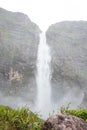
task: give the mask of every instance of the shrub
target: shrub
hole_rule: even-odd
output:
[[[43,121],[38,117],[37,113],[33,113],[30,111],[28,111],[30,110],[25,108],[14,110],[16,109],[13,109],[7,106],[0,106],[0,130],[40,130],[40,126]]]
[[[76,116],[83,119],[83,120],[87,122],[87,109],[80,108],[76,110],[70,110],[69,108],[69,104],[68,107],[61,107],[60,112],[63,114],[68,114]]]

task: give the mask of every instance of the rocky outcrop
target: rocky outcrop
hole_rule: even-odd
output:
[[[41,129],[42,130],[86,130],[87,128],[87,123],[85,122],[83,122],[85,121],[77,117],[69,115],[55,115],[47,119]]]
[[[75,104],[80,105],[83,99],[87,84],[87,22],[85,21],[76,21],[68,22],[70,21],[66,21],[58,23],[57,23],[50,26],[47,31],[46,34],[47,38],[47,42],[49,45],[51,49],[51,53],[52,59],[51,63],[52,74],[52,78],[51,83],[52,81],[52,87],[53,97],[55,102],[58,102],[58,99],[62,101],[60,98],[61,96],[65,101],[63,102],[70,102],[76,106],[77,105]],[[83,102],[84,106],[86,106],[86,102],[85,105]],[[87,94],[86,92],[85,94]],[[64,96],[65,94],[65,98]]]
[[[40,31],[39,27],[30,20],[27,15],[17,12],[13,12],[7,11],[1,8],[0,9],[0,103],[10,104],[13,103],[13,100],[10,101],[10,99],[11,98],[7,98],[7,94],[8,96],[12,96],[14,100],[14,104],[18,104],[16,99],[17,95],[19,97],[23,97],[24,102],[27,104],[27,100],[34,100],[35,96],[36,88],[35,79],[36,61],[37,55],[37,51],[39,40],[39,35]],[[3,96],[3,101],[2,99]],[[5,98],[6,95],[6,99]]]

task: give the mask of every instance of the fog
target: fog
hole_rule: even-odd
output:
[[[28,15],[30,19],[34,22],[39,26],[41,30],[46,31],[47,29],[50,25],[60,21],[69,20],[87,20],[87,14],[86,16],[87,9],[86,4],[87,6],[87,1],[85,0],[65,0],[67,1],[63,0],[35,0],[37,1],[33,0],[7,0],[9,1],[5,0],[0,0],[0,7],[4,8],[11,11],[22,12]]]

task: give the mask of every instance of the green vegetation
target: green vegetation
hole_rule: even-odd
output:
[[[85,121],[87,122],[87,109],[80,108],[75,110],[71,110],[69,109],[69,105],[66,107],[61,107],[60,112],[63,114],[68,114],[73,115],[77,117],[81,118]]]
[[[7,106],[4,106],[0,105],[0,130],[40,130],[41,125],[43,121],[44,120],[40,119],[36,113],[31,113],[33,112],[29,111],[29,109],[24,108],[20,109],[16,109],[16,110],[11,108]]]
[[[44,121],[43,120],[39,118],[37,113],[32,113],[29,109],[25,108],[17,109],[13,109],[7,106],[0,105],[0,130],[40,130],[42,125]],[[84,109],[80,108],[76,110],[71,110],[69,109],[69,105],[66,107],[61,107],[60,112],[63,114],[68,114],[73,115],[79,117],[83,119],[87,122],[87,109]]]

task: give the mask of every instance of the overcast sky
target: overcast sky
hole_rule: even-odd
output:
[[[87,0],[0,0],[0,7],[7,9],[7,10],[21,12],[26,13],[32,21],[36,23],[42,30],[46,30],[50,24],[53,24],[60,21],[67,20],[87,20]]]

